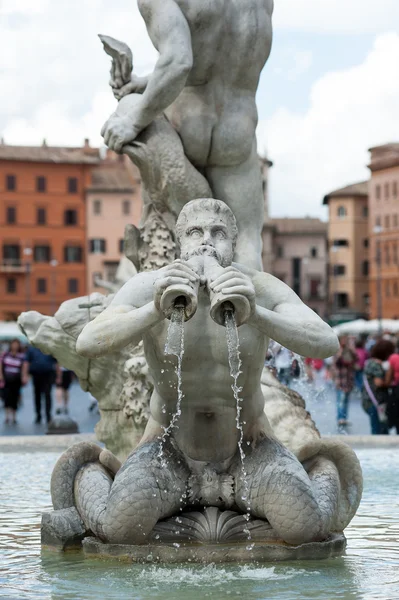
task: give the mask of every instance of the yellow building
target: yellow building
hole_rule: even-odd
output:
[[[324,197],[323,204],[328,205],[329,213],[328,238],[329,246],[329,298],[330,312],[337,320],[367,316],[369,308],[369,291],[368,287],[369,263],[368,196],[368,182],[360,182],[331,192]]]

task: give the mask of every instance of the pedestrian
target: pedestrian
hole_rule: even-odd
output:
[[[355,382],[357,390],[361,393],[363,388],[363,374],[366,361],[368,358],[368,353],[365,347],[365,342],[362,338],[355,341],[355,351],[357,358],[355,369]]]
[[[293,375],[293,368],[292,364],[293,360],[292,352],[283,346],[280,346],[277,351],[275,355],[275,366],[277,373],[277,377],[280,382],[284,385],[289,386]]]
[[[5,411],[5,424],[16,424],[16,414],[20,397],[21,387],[27,383],[28,379],[28,367],[25,355],[22,349],[21,343],[17,338],[10,342],[9,350],[2,355],[0,366],[0,380],[3,385],[3,396]]]
[[[347,415],[348,417],[348,412],[349,398],[354,386],[354,380],[355,368],[357,357],[354,349],[350,347],[347,336],[341,336],[339,340],[340,344],[340,349],[333,360],[332,371],[332,379],[335,386],[337,407],[337,422],[339,431],[348,425]]]
[[[56,414],[62,414],[63,411],[66,415],[68,414],[69,392],[69,388],[72,382],[73,372],[63,367],[60,367],[60,371],[57,375],[56,382],[56,401],[57,403]]]
[[[388,426],[396,429],[397,434],[399,434],[399,346],[397,346],[391,355],[388,360],[390,367],[390,377],[391,393],[388,400],[387,409]]]
[[[40,424],[42,419],[41,414],[41,407],[42,395],[45,399],[45,411],[47,424],[51,421],[52,401],[52,387],[55,381],[57,375],[58,379],[60,372],[57,361],[52,356],[44,354],[37,348],[29,347],[26,358],[29,364],[29,372],[32,377],[34,389],[34,396],[36,416],[35,423]]]
[[[362,407],[369,416],[370,420],[371,434],[388,434],[388,421],[387,410],[389,398],[389,389],[391,381],[392,373],[389,366],[388,360],[395,350],[392,341],[381,339],[372,347],[370,359],[366,363],[363,377],[364,385],[362,397]]]

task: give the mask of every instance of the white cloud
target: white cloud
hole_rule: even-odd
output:
[[[399,0],[275,0],[274,23],[275,28],[302,30],[320,33],[326,32],[341,33],[370,33],[383,32],[388,30],[396,32],[399,28]]]
[[[271,213],[277,215],[325,214],[320,206],[323,195],[346,184],[368,178],[367,162],[369,157],[367,150],[371,146],[399,140],[399,79],[397,75],[399,60],[399,34],[385,34],[377,37],[370,52],[362,64],[346,70],[326,74],[312,86],[309,110],[301,115],[281,107],[270,119],[259,122],[258,132],[259,148],[267,147],[274,164],[271,174]]]
[[[286,79],[290,81],[296,81],[305,73],[309,70],[313,63],[313,55],[311,51],[297,48],[298,47],[285,47],[281,55],[277,58],[278,66],[274,67],[274,72]]]

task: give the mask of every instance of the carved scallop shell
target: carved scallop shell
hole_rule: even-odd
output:
[[[222,511],[215,507],[208,507],[201,511],[189,512],[158,522],[152,533],[152,541],[161,543],[192,542],[204,544],[209,543],[223,543],[237,541],[245,541],[249,539],[248,532],[249,530],[251,540],[264,541],[277,539],[269,523],[258,519],[251,518],[247,521],[246,516],[230,510]]]

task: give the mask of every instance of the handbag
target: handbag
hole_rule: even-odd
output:
[[[381,423],[385,423],[387,421],[386,408],[385,404],[379,404],[371,388],[367,378],[365,374],[363,374],[363,380],[364,386],[369,397],[371,401],[375,407],[378,413],[379,419]]]

